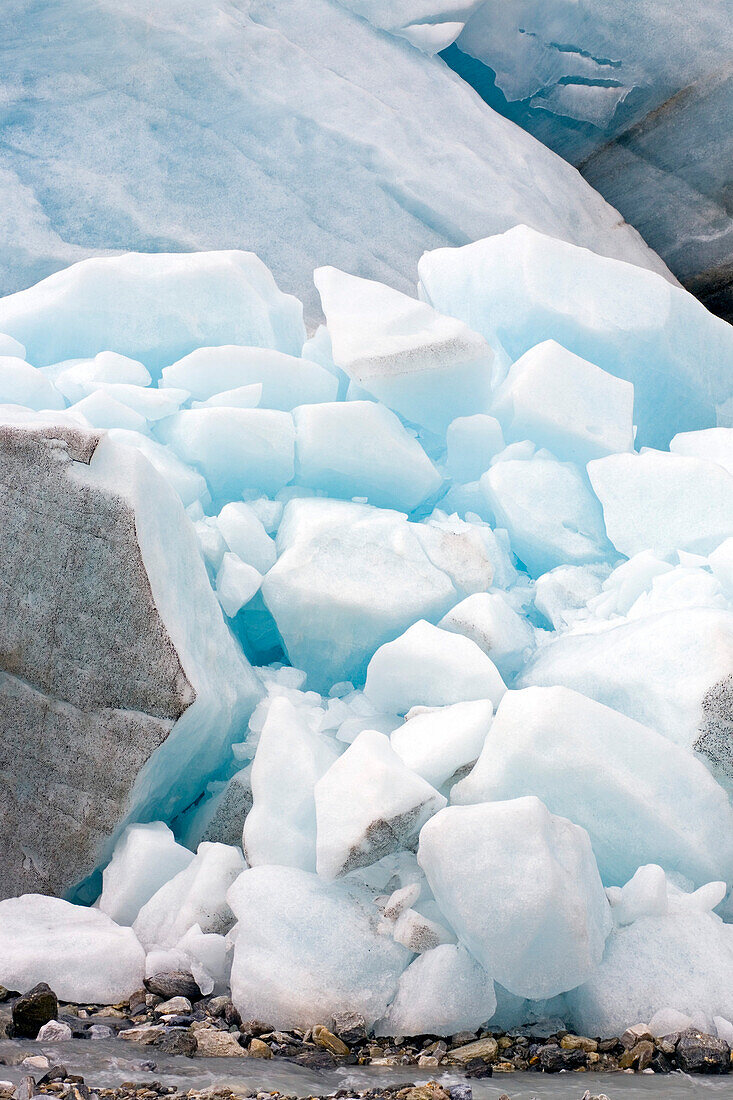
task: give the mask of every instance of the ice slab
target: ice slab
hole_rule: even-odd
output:
[[[298,355],[305,337],[301,303],[279,290],[270,271],[254,253],[231,250],[191,253],[136,253],[84,260],[49,276],[28,289],[0,299],[0,329],[24,343],[30,360],[39,367],[74,358],[92,358],[102,351],[113,351],[142,362],[153,374],[199,346],[217,344],[253,345]]]
[[[469,806],[451,806],[435,815],[421,830],[418,858],[437,902],[462,941],[490,975],[513,994],[536,999],[554,996],[587,980],[599,965],[612,920],[587,832],[564,818],[552,815],[537,797],[524,797],[508,801]]]
[[[272,613],[292,664],[307,671],[310,685],[318,690],[344,680],[363,681],[369,659],[380,644],[399,635],[412,623],[421,617],[440,618],[457,599],[456,589],[448,576],[433,565],[417,537],[418,524],[409,524],[403,514],[352,503],[319,499],[289,500],[277,534],[278,561],[264,579],[262,591],[266,605]]]
[[[146,387],[151,384],[152,379],[150,374],[143,364],[138,361],[111,351],[101,351],[93,359],[75,359],[58,363],[46,368],[45,371],[52,379],[57,388],[69,402],[79,401],[106,383],[125,384]]]
[[[244,847],[249,865],[274,864],[298,867],[309,872],[316,869],[316,808],[313,788],[335,761],[339,753],[330,740],[311,726],[308,708],[295,706],[288,698],[280,697],[270,701],[254,759],[251,776],[253,804],[244,826]]]
[[[391,746],[405,765],[436,787],[440,787],[459,771],[477,760],[482,749],[492,721],[493,706],[490,700],[476,700],[435,708],[417,708],[408,715],[408,719],[391,733]]]
[[[60,999],[74,1003],[113,1004],[124,1000],[143,985],[145,954],[132,929],[118,926],[110,917],[96,909],[71,904],[63,900],[38,894],[27,894],[0,901],[0,980],[7,988],[26,991],[42,981],[48,983]]]
[[[715,462],[733,476],[733,428],[719,427],[692,432],[679,433],[670,441],[670,451],[677,454],[704,459]]]
[[[707,427],[716,422],[716,410],[733,396],[733,333],[730,326],[712,315],[691,295],[655,273],[549,237],[527,226],[516,226],[503,234],[454,249],[441,249],[425,254],[419,265],[421,296],[437,309],[461,319],[494,345],[503,347],[513,361],[539,343],[550,339],[609,373],[633,383],[639,444],[664,447],[677,432]]]
[[[413,845],[423,824],[435,813],[446,805],[446,799],[419,775],[410,770],[391,746],[388,736],[376,731],[365,729],[317,782],[314,789],[317,827],[317,873],[326,880],[330,881],[357,868],[374,863],[393,852]]]
[[[475,643],[493,662],[505,680],[509,679],[521,668],[535,647],[535,633],[527,619],[516,612],[507,598],[501,591],[474,593],[456,605],[440,621],[438,625],[445,630],[465,636]]]
[[[411,958],[407,949],[377,931],[379,914],[368,892],[340,884],[326,884],[317,876],[296,868],[267,866],[246,870],[229,890],[228,900],[245,934],[237,936],[232,974],[232,998],[242,1014],[269,1021],[275,1028],[310,1027],[332,1018],[335,1012],[350,1010],[361,1013],[369,1027],[384,1014],[397,989],[399,976]]]
[[[475,1031],[492,1017],[496,1008],[493,982],[488,974],[462,945],[443,944],[419,956],[401,975],[396,995],[384,1018],[376,1023],[376,1035],[439,1035],[448,1036],[464,1030]]]
[[[277,557],[275,542],[267,533],[255,509],[247,502],[236,501],[228,504],[221,510],[217,518],[217,526],[230,550],[239,558],[264,574],[274,565]]]
[[[139,912],[132,927],[140,941],[148,950],[153,947],[173,947],[196,924],[203,933],[226,934],[235,922],[226,900],[226,891],[245,868],[245,861],[239,848],[218,843],[202,842],[192,862],[157,890]]]
[[[159,821],[148,824],[134,824],[127,827],[115,846],[112,858],[103,873],[103,886],[97,907],[119,925],[132,925],[139,911],[163,885],[187,867],[194,858],[194,853],[176,842],[172,832],[165,823]]]
[[[500,801],[530,794],[539,796],[551,812],[567,817],[587,830],[604,884],[624,884],[641,864],[656,862],[700,885],[714,878],[733,881],[733,811],[725,793],[698,757],[649,728],[563,686],[508,691],[500,703],[480,758],[470,775],[451,789],[451,802],[459,804]]]
[[[649,450],[639,455],[614,455],[588,463],[588,474],[595,493],[601,501],[608,536],[618,551],[628,557],[647,549],[662,554],[681,549],[704,554],[712,551],[726,538],[733,535],[733,475],[713,461],[689,456]]]
[[[333,401],[339,385],[333,375],[313,361],[266,347],[243,347],[226,345],[198,348],[162,371],[161,386],[185,388],[196,400],[205,401],[229,391],[257,384],[261,386],[259,405],[264,408],[289,411],[301,404]]]
[[[509,451],[505,460],[500,455],[480,480],[481,491],[499,526],[508,531],[513,551],[534,577],[562,564],[580,565],[598,562],[615,556],[606,536],[601,507],[578,468],[572,464],[560,462],[546,452],[514,458]]]
[[[633,420],[634,388],[631,383],[615,376],[567,350],[554,340],[547,340],[531,348],[512,365],[507,377],[493,395],[492,412],[501,423],[507,442],[530,439],[539,447],[547,448],[560,459],[583,465],[592,459],[615,453],[633,450],[634,442]]]
[[[406,419],[438,433],[444,432],[454,418],[476,412],[487,412],[489,408],[493,351],[486,341],[455,318],[439,314],[428,305],[379,283],[328,267],[318,269],[314,274],[331,338],[334,360],[352,380]]]
[[[15,404],[36,410],[65,409],[65,401],[53,384],[42,372],[19,357],[10,355],[0,355],[0,404]]]
[[[216,591],[217,597],[227,618],[234,618],[243,607],[248,604],[259,590],[262,583],[262,575],[257,569],[242,560],[236,555],[227,551],[223,557],[216,576]]]
[[[502,451],[506,445],[499,420],[483,412],[455,418],[448,427],[446,435],[447,452],[446,467],[449,474],[458,482],[464,483],[477,481],[488,468],[494,455]]]
[[[296,430],[296,482],[324,492],[328,495],[349,499],[358,497],[373,505],[412,512],[417,506],[440,489],[443,479],[418,442],[404,427],[397,416],[384,406],[371,401],[349,401],[302,405],[292,413]]]
[[[424,620],[419,620],[395,640],[380,647],[369,662],[364,693],[381,710],[387,713],[405,714],[414,706],[445,706],[456,702],[489,699],[495,706],[507,689],[495,665],[477,645],[468,638],[440,629]]]

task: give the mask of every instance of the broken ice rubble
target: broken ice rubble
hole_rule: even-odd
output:
[[[329,267],[315,273],[328,324],[307,341],[299,302],[281,292],[257,257],[238,252],[88,260],[0,303],[0,445],[12,477],[0,501],[4,613],[0,618],[0,762],[9,776],[0,833],[3,892],[25,894],[0,903],[0,984],[18,988],[45,979],[71,999],[116,1002],[161,968],[189,971],[205,994],[230,990],[242,1014],[280,1029],[328,1024],[336,1011],[358,1011],[378,1034],[453,1033],[495,1021],[538,1019],[548,1002],[570,1028],[616,1035],[628,1024],[731,1020],[733,837],[733,429],[728,424],[733,333],[663,278],[518,227],[496,238],[426,255],[420,266],[421,300]],[[94,975],[78,974],[78,934],[93,944]]]

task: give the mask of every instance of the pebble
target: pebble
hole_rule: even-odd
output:
[[[153,1010],[156,1015],[189,1015],[192,1011],[192,1006],[191,1002],[187,997],[181,996],[175,996],[155,1006]]]
[[[159,996],[166,1000],[178,996],[186,998],[190,1001],[196,1001],[201,999],[202,995],[200,988],[191,974],[183,971],[168,971],[157,973],[149,978],[145,979],[145,986],[148,992]]]
[[[72,1039],[72,1031],[68,1024],[58,1020],[51,1020],[40,1028],[35,1041],[66,1041]]]
[[[213,1028],[202,1027],[196,1031],[197,1048],[195,1053],[197,1057],[223,1057],[227,1056],[246,1057],[246,1052],[240,1045],[234,1035],[227,1031],[220,1031]]]
[[[313,1028],[313,1040],[319,1046],[326,1049],[336,1056],[347,1057],[350,1053],[350,1049],[343,1040],[335,1035],[328,1029],[324,1026],[317,1026]]]

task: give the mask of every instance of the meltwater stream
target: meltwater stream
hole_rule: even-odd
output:
[[[274,1090],[302,1097],[328,1094],[342,1088],[360,1090],[401,1082],[422,1082],[434,1079],[446,1084],[470,1083],[475,1100],[496,1100],[505,1093],[513,1100],[579,1100],[587,1088],[592,1095],[605,1094],[609,1100],[729,1100],[733,1093],[732,1077],[693,1077],[679,1073],[662,1076],[598,1073],[545,1075],[520,1073],[498,1075],[494,1078],[470,1081],[457,1071],[429,1072],[411,1067],[364,1067],[348,1066],[331,1070],[310,1070],[287,1061],[226,1058],[189,1058],[179,1055],[167,1055],[118,1040],[102,1041],[76,1040],[54,1044],[6,1040],[0,1042],[0,1078],[17,1082],[32,1070],[21,1065],[23,1058],[44,1053],[53,1064],[63,1064],[70,1073],[82,1075],[89,1086],[101,1088],[118,1086],[124,1081],[143,1082],[155,1079],[184,1092],[217,1084],[234,1088],[244,1085],[262,1091]]]

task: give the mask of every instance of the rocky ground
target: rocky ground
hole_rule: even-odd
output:
[[[190,974],[176,972],[156,975],[127,1002],[112,1006],[60,1004],[51,988],[42,984],[22,995],[0,988],[0,1036],[31,1039],[56,1043],[73,1038],[112,1039],[137,1043],[163,1053],[195,1057],[284,1058],[307,1068],[324,1069],[347,1065],[412,1066],[428,1070],[439,1067],[457,1069],[471,1079],[518,1071],[557,1072],[613,1071],[667,1073],[678,1070],[690,1073],[726,1074],[733,1070],[733,1054],[727,1044],[716,1037],[690,1029],[660,1038],[652,1036],[642,1024],[630,1028],[620,1036],[601,1039],[559,1031],[551,1035],[532,1035],[528,1028],[509,1033],[498,1031],[461,1032],[446,1039],[433,1036],[370,1038],[362,1018],[354,1013],[339,1013],[327,1024],[304,1030],[276,1031],[259,1021],[243,1019],[227,996],[204,997]],[[89,1100],[89,1089],[81,1081],[67,1077],[63,1067],[53,1067],[44,1055],[27,1058],[22,1064],[40,1078],[11,1091],[16,1100],[28,1100],[39,1091],[55,1093],[63,1100]],[[99,1097],[123,1100],[128,1094],[150,1100],[169,1091],[164,1086],[99,1091]],[[429,1097],[421,1086],[410,1093],[402,1085],[396,1100],[448,1100],[439,1087]],[[470,1100],[467,1096],[455,1094],[452,1088],[449,1100]]]

